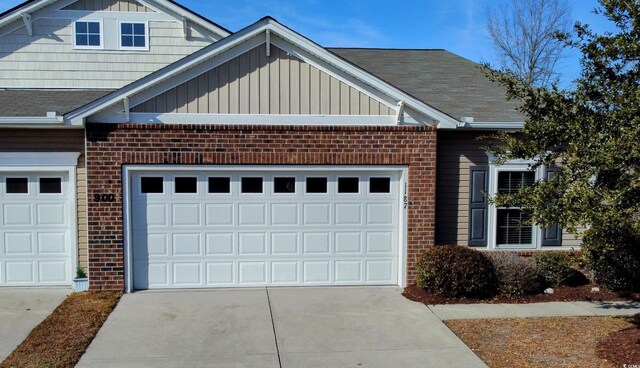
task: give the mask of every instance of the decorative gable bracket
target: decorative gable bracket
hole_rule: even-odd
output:
[[[27,30],[29,36],[33,36],[33,31],[32,18],[30,14],[26,13],[21,13],[20,15],[24,23]]]

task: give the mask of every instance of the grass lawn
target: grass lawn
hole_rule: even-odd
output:
[[[0,368],[19,367],[56,367],[60,368],[74,367],[86,350],[103,324],[117,304],[122,294],[118,292],[88,292],[72,294],[48,317],[30,333],[27,337],[6,360],[0,363]]]
[[[514,367],[620,367],[626,365],[640,364],[640,329],[636,319],[629,318],[597,317],[566,317],[564,318],[528,318],[506,319],[465,320],[446,321],[447,326],[491,368]]]

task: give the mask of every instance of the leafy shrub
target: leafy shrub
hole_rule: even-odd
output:
[[[428,249],[419,259],[416,267],[418,286],[431,293],[449,297],[459,297],[482,298],[495,295],[497,287],[497,277],[492,262],[483,253],[467,247],[459,246],[435,246]]]
[[[611,226],[607,228],[603,227],[590,229],[584,239],[583,248],[585,252],[588,265],[594,275],[596,282],[600,283],[615,291],[640,291],[640,235],[628,228]]]
[[[584,274],[574,268],[573,268],[575,261],[574,256],[568,253],[550,252],[538,252],[533,257],[533,263],[549,286],[565,285],[574,286],[585,285],[588,281]]]
[[[528,295],[542,293],[546,286],[546,282],[532,261],[519,256],[513,253],[501,252],[490,254],[490,256],[498,277],[498,290],[500,294],[513,298]]]

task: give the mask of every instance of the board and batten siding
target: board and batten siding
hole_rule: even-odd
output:
[[[263,44],[197,77],[132,108],[132,112],[145,113],[255,114],[330,115],[395,115],[394,110],[314,66],[303,61],[272,45],[270,58],[266,56],[266,45]]]
[[[436,201],[436,244],[443,245],[468,245],[469,227],[470,166],[488,165],[488,158],[483,148],[487,146],[487,142],[476,139],[488,133],[478,132],[447,132],[439,131],[437,139]],[[580,246],[582,241],[566,231],[563,234],[563,247],[567,248]]]
[[[76,170],[77,212],[77,218],[78,260],[81,267],[86,268],[88,264],[87,199],[87,173],[85,163],[85,145],[84,130],[75,129],[73,130],[36,130],[0,129],[0,152],[76,152],[80,153]]]
[[[63,10],[72,10],[95,11],[110,11],[133,12],[153,12],[153,10],[141,4],[134,0],[80,0],[62,9]]]
[[[201,49],[211,43],[193,29],[191,38],[185,39],[182,25],[178,22],[166,21],[149,21],[150,47],[149,51],[92,50],[73,48],[73,23],[66,19],[43,18],[34,21],[34,36],[30,37],[24,27],[0,38],[0,88],[81,88],[114,89],[120,88]]]

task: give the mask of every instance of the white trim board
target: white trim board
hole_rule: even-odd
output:
[[[391,165],[385,166],[379,165],[362,167],[351,165],[347,166],[335,165],[277,165],[210,165],[206,166],[192,165],[142,165],[131,164],[122,166],[124,256],[125,292],[130,294],[133,290],[132,255],[131,213],[132,209],[130,196],[131,188],[131,177],[132,173],[146,172],[150,173],[157,172],[166,172],[170,171],[178,173],[185,172],[274,172],[322,172],[343,173],[356,171],[377,172],[398,172],[400,176],[399,182],[400,188],[398,192],[399,218],[398,244],[400,248],[398,252],[398,287],[406,287],[407,279],[407,270],[408,208],[404,207],[403,203],[409,203],[408,192],[408,167],[401,165]]]
[[[11,171],[21,170],[30,171],[35,171],[34,166],[40,171],[47,171],[56,170],[56,167],[65,166],[77,166],[80,153],[76,152],[0,152],[0,168],[4,166],[11,167]]]
[[[195,124],[218,125],[308,125],[331,126],[396,126],[395,115],[357,115],[353,116],[339,115],[269,115],[213,114],[198,114],[176,113],[163,114],[149,113],[130,113],[128,122],[142,124]],[[89,122],[112,123],[127,123],[127,114],[120,113],[118,114],[100,114],[90,118]]]
[[[145,95],[151,97],[172,88],[172,87],[197,76],[211,68],[206,62],[214,58],[218,58],[218,62],[247,51],[266,41],[266,32],[270,31],[272,39],[277,36],[305,53],[330,66],[339,74],[349,76],[354,84],[370,91],[375,91],[375,96],[384,99],[389,106],[395,108],[400,101],[405,102],[410,111],[423,116],[422,120],[413,114],[414,119],[442,127],[454,128],[459,124],[457,120],[435,109],[354,65],[344,61],[320,46],[287,28],[271,18],[266,18],[258,22],[161,70],[133,83],[122,89],[74,111],[66,115],[66,120],[73,125],[82,125],[87,118],[122,102],[123,98],[130,98],[132,107],[141,102],[137,96]],[[172,82],[166,83],[167,79]]]

